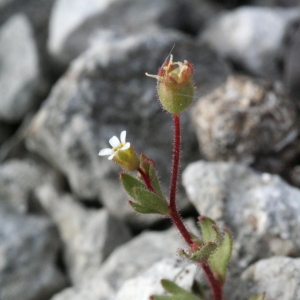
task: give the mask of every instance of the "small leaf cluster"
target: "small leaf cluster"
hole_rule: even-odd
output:
[[[217,226],[216,222],[209,218],[202,215],[199,219],[198,224],[201,230],[202,236],[202,240],[194,236],[194,242],[196,250],[191,250],[188,252],[181,250],[179,254],[183,257],[195,262],[202,263],[207,263],[211,269],[216,280],[222,285],[224,284],[226,278],[226,274],[228,263],[232,253],[232,237],[228,229],[224,229],[222,230]]]
[[[127,173],[121,173],[120,178],[123,186],[127,193],[133,201],[129,199],[129,203],[134,210],[139,213],[144,214],[154,214],[169,215],[170,211],[167,200],[165,198],[162,192],[156,170],[154,164],[150,160],[146,159],[143,154],[144,162],[142,165],[143,170],[148,179],[150,184],[151,184],[152,190],[149,189],[144,182],[137,178]]]

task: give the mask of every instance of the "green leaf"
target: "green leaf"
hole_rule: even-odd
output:
[[[153,165],[150,165],[149,171],[149,175],[151,180],[152,185],[154,189],[158,194],[158,195],[164,199],[165,199],[165,197],[161,189],[160,183],[158,178],[157,173]]]
[[[253,295],[248,299],[251,300],[264,300],[265,298],[265,293],[258,295]]]
[[[151,297],[151,299],[156,300],[201,300],[193,294],[188,291],[187,291],[179,286],[175,283],[169,280],[165,279],[164,278],[161,282],[161,283],[165,290],[171,294],[173,295],[167,296],[162,296],[156,295]]]
[[[224,236],[223,241],[219,246],[215,252],[209,258],[208,262],[214,274],[218,281],[224,284],[226,277],[226,273],[228,265],[232,252],[232,237],[229,231],[230,230],[224,229]]]
[[[145,188],[145,186],[143,182],[132,176],[126,173],[121,173],[120,176],[121,182],[128,195],[134,199],[135,199],[135,194],[133,190],[133,189],[137,187],[141,188]]]
[[[199,225],[201,229],[202,236],[205,243],[210,242],[214,242],[218,244],[221,244],[223,240],[223,236],[220,229],[219,228],[216,224],[216,222],[209,218],[204,216],[202,216],[199,221]]]
[[[140,204],[132,201],[129,201],[129,203],[134,210],[138,213],[145,214],[155,214],[158,213],[154,210],[152,210],[148,208],[144,207]]]
[[[217,250],[218,246],[217,244],[212,242],[209,242],[203,246],[198,250],[194,252],[188,253],[183,250],[179,251],[179,255],[190,260],[201,263],[207,262],[210,256]]]
[[[139,203],[142,206],[146,209],[150,209],[151,211],[155,211],[155,213],[166,215],[170,214],[170,208],[169,210],[168,203],[163,199],[162,199],[156,194],[144,188],[137,187],[133,189],[135,196],[135,198]]]

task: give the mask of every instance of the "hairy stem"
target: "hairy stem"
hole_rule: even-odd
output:
[[[176,204],[177,183],[178,182],[179,170],[180,150],[181,144],[180,123],[180,115],[173,115],[174,127],[174,138],[173,159],[173,165],[171,179],[170,193],[169,195],[170,203],[170,207],[172,211],[177,211]]]
[[[155,193],[156,193],[152,185],[150,177],[139,167],[137,170],[139,172],[142,177],[142,178],[148,189],[149,190]]]
[[[201,266],[210,284],[214,297],[215,300],[223,300],[223,295],[222,286],[215,278],[213,274],[211,269],[207,263],[202,263]]]
[[[184,224],[179,213],[177,209],[176,203],[176,199],[178,179],[179,174],[180,154],[181,141],[180,124],[180,115],[173,114],[174,128],[174,137],[173,160],[173,166],[172,170],[170,190],[169,199],[169,207],[171,211],[169,216],[174,224],[177,228],[188,245],[191,246],[193,245],[193,241],[191,235]],[[203,263],[201,266],[206,275],[211,287],[215,300],[223,300],[222,291],[222,285],[216,280],[210,267],[207,263]]]

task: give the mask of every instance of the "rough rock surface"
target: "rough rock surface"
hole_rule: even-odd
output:
[[[283,65],[284,66],[283,71],[283,80],[287,91],[295,101],[299,106],[298,102],[300,90],[298,83],[300,79],[300,61],[299,57],[300,43],[300,19],[290,25],[286,33],[285,40],[285,47]]]
[[[183,182],[189,197],[199,213],[208,216],[225,224],[233,232],[234,242],[233,267],[244,268],[254,261],[274,255],[296,255],[300,250],[300,190],[287,185],[278,175],[259,174],[244,166],[232,163],[211,163],[199,161],[188,166],[183,174]]]
[[[10,126],[10,125],[4,122],[0,121],[0,149],[2,145],[2,144],[8,139],[12,136],[16,129],[15,130],[14,126]]]
[[[272,6],[289,7],[295,7],[299,6],[300,2],[299,0],[254,0],[251,2],[255,5],[262,6]]]
[[[127,0],[123,1],[109,0],[90,0],[87,6],[86,0],[73,0],[71,6],[69,0],[58,0],[55,4],[51,15],[48,46],[50,53],[63,63],[68,63],[89,47],[89,44],[100,37],[107,41],[122,36],[139,32],[152,30],[160,27],[175,28],[184,28],[196,33],[203,23],[217,11],[218,7],[205,0],[197,1],[192,0],[178,1],[167,0],[163,1],[157,0]],[[183,16],[189,16],[187,19]]]
[[[146,71],[154,75],[175,42],[177,44],[173,52],[176,61],[188,58],[195,64],[195,83],[201,85],[201,93],[212,89],[224,81],[228,70],[227,66],[212,52],[208,48],[172,31],[144,35],[132,36],[113,43],[94,45],[94,47],[74,61],[67,73],[63,76],[53,89],[51,94],[33,121],[27,136],[27,144],[29,149],[38,153],[57,166],[68,178],[72,191],[83,199],[92,199],[99,197],[110,212],[130,222],[139,220],[143,223],[146,218],[139,218],[128,206],[125,195],[120,186],[116,172],[119,168],[105,158],[98,156],[99,149],[108,147],[108,140],[114,135],[118,136],[122,130],[127,129],[127,140],[131,142],[138,152],[143,152],[150,157],[156,160],[164,186],[168,186],[171,156],[173,130],[172,125],[172,118],[162,111],[156,99],[155,81],[144,75]],[[182,119],[183,137],[183,167],[196,153],[194,149],[195,140],[185,114]]]
[[[36,102],[35,94],[38,88],[40,69],[39,71],[38,55],[30,23],[24,15],[16,15],[11,18],[1,27],[0,36],[0,92],[1,96],[0,107],[0,119],[9,122],[17,122],[21,120],[27,112],[31,110],[35,106]]]
[[[20,299],[25,300],[46,299],[66,286],[66,279],[58,270],[55,265],[59,246],[59,239],[55,229],[48,220],[43,217],[32,216],[26,217],[12,211],[0,198],[0,287],[0,299],[7,300],[13,300]]]
[[[271,79],[280,78],[281,72],[279,67],[282,59],[281,49],[285,32],[289,24],[300,17],[300,8],[281,9],[279,8],[243,7],[231,12],[224,13],[222,16],[215,18],[201,36],[201,39],[205,41],[215,49],[218,53],[236,63],[255,75],[266,77]]]
[[[37,194],[43,206],[55,223],[59,231],[64,247],[64,257],[68,273],[74,285],[78,285],[94,277],[103,262],[111,253],[115,248],[126,242],[130,239],[131,235],[126,226],[118,220],[109,215],[104,209],[98,210],[88,210],[83,207],[69,195],[59,195],[50,185],[45,185],[38,190]]]
[[[253,79],[248,77],[240,76],[230,76],[224,84],[198,101],[192,111],[192,120],[195,126],[201,151],[205,158],[211,160],[233,160],[240,161],[244,163],[257,165],[262,169],[269,171],[278,173],[284,171],[287,165],[299,152],[297,144],[298,129],[296,109],[294,102],[285,95],[280,87],[276,85],[272,86],[263,81]]]
[[[166,257],[172,257],[178,248],[184,248],[185,246],[184,242],[179,236],[176,230],[172,228],[172,229],[162,232],[145,232],[133,239],[129,242],[117,248],[106,261],[95,276],[88,282],[79,288],[69,288],[54,296],[51,300],[113,300],[118,290],[126,280],[134,277],[146,270],[155,263]],[[188,222],[187,224],[190,229],[196,232],[192,223]]]
[[[132,279],[127,280],[122,286],[116,295],[115,300],[149,300],[151,295],[165,295],[166,293],[161,284],[161,279],[166,279],[170,280],[174,282],[183,288],[187,290],[191,291],[197,271],[197,266],[194,264],[190,264],[177,258],[170,257],[162,260],[155,264],[150,268],[146,271],[140,275]]]
[[[34,198],[34,193],[39,186],[46,182],[51,183],[58,186],[60,183],[60,176],[42,161],[31,158],[20,160],[16,159],[7,161],[0,165],[0,198],[4,203],[4,201],[17,211],[23,214],[30,212],[38,206]]]
[[[273,258],[263,259],[252,265],[242,274],[242,288],[237,289],[238,292],[232,300],[242,300],[246,299],[245,295],[266,293],[265,300],[271,300],[275,299],[286,300],[293,300],[300,299],[300,258],[278,257],[271,257]]]

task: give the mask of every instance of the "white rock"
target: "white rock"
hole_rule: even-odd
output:
[[[183,182],[189,197],[199,213],[206,215],[226,225],[232,231],[234,239],[233,268],[243,269],[256,260],[274,255],[294,255],[300,251],[300,191],[284,182],[279,176],[259,174],[244,166],[232,163],[213,163],[198,161],[188,166],[183,174]]]
[[[0,200],[7,203],[17,211],[22,214],[28,213],[30,209],[34,209],[41,205],[32,199],[36,189],[46,182],[59,186],[62,180],[58,174],[46,164],[40,160],[30,158],[25,159],[14,159],[6,161],[0,165]]]
[[[36,103],[35,94],[38,88],[39,70],[38,56],[36,47],[30,23],[28,21],[23,15],[16,15],[10,19],[1,27],[0,36],[0,63],[1,67],[0,72],[0,92],[1,96],[0,107],[0,119],[9,122],[19,122],[29,110],[33,108]]]
[[[13,300],[20,299],[24,300],[41,299],[47,299],[66,286],[66,279],[55,266],[59,247],[59,238],[55,229],[48,219],[44,217],[30,216],[30,217],[18,214],[10,209],[0,200],[0,287],[0,298],[4,300]]]
[[[155,264],[145,272],[135,278],[126,281],[122,286],[116,295],[115,300],[149,300],[151,295],[163,295],[167,292],[163,288],[161,284],[161,279],[166,279],[170,280],[174,282],[186,290],[190,291],[194,281],[197,270],[197,266],[194,264],[190,264],[177,258],[170,257],[162,260]]]
[[[239,64],[251,72],[257,75],[267,77],[272,79],[280,77],[279,67],[280,51],[282,46],[284,35],[289,23],[300,17],[300,8],[294,8],[287,9],[273,8],[242,7],[234,11],[225,13],[216,18],[201,35],[201,39],[205,41],[215,49],[219,53],[223,56]]]
[[[38,190],[37,194],[43,206],[57,226],[64,245],[64,254],[67,270],[74,285],[80,285],[94,277],[103,262],[111,253],[115,248],[128,241],[131,237],[130,233],[125,224],[109,215],[104,209],[96,210],[87,210],[74,200],[71,195],[59,195],[50,185],[45,185]]]
[[[145,232],[133,239],[129,242],[117,248],[110,256],[95,276],[88,282],[79,288],[71,288],[67,289],[53,297],[51,300],[113,300],[118,290],[126,280],[136,276],[147,269],[160,260],[166,257],[173,257],[178,248],[185,248],[185,244],[175,229],[171,229],[164,232]],[[194,225],[188,222],[188,227],[195,232]]]
[[[266,294],[265,300],[271,300],[275,299],[286,300],[293,300],[300,299],[300,278],[299,274],[300,266],[300,258],[280,257],[273,257],[268,259],[263,259],[252,265],[242,274],[242,282],[241,286],[244,288],[239,287],[237,295],[231,299],[236,300],[240,300],[244,295],[261,294],[265,292]]]
[[[50,52],[56,57],[63,62],[67,62],[75,58],[87,48],[92,35],[98,30],[124,32],[124,30],[134,31],[143,29],[150,26],[150,22],[156,22],[161,16],[166,14],[166,8],[171,15],[172,8],[169,0],[163,2],[158,0],[152,1],[143,1],[127,0],[123,1],[115,0],[95,0],[87,2],[84,0],[71,1],[67,0],[58,0],[54,6],[50,23],[50,31],[48,47]]]

